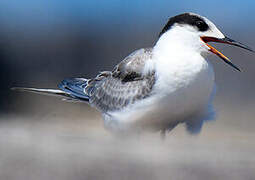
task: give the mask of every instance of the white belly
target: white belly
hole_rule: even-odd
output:
[[[151,96],[126,108],[119,112],[110,113],[111,118],[105,116],[105,124],[109,129],[117,130],[153,129],[158,130],[168,126],[175,125],[181,122],[194,121],[202,121],[209,117],[209,109],[210,99],[212,95],[214,86],[214,73],[211,65],[207,63],[204,59],[200,65],[195,67],[198,69],[196,69],[189,67],[188,73],[184,68],[182,71],[178,70],[175,72],[170,70],[168,74],[158,74],[158,78]]]

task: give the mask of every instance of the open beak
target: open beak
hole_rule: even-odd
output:
[[[205,44],[209,47],[209,51],[210,51],[218,56],[225,62],[234,68],[239,71],[241,71],[240,69],[231,62],[229,58],[228,58],[216,49],[210,45],[206,43],[208,42],[216,42],[228,44],[236,46],[250,51],[255,52],[255,51],[252,50],[252,49],[245,45],[241,43],[231,39],[227,37],[223,38],[219,38],[203,36],[202,38],[201,36],[202,41],[205,42]]]

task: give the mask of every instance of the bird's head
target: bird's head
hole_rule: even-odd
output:
[[[241,43],[231,39],[225,36],[211,21],[206,18],[196,14],[192,13],[185,13],[170,18],[160,33],[158,42],[165,44],[170,41],[175,46],[183,46],[183,54],[188,49],[199,52],[201,55],[205,55],[209,53],[213,53],[220,57],[223,61],[239,71],[241,70],[231,62],[227,57],[210,45],[209,46],[208,42],[215,42],[228,44],[243,48],[255,52],[251,48]]]

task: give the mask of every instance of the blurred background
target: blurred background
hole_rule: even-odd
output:
[[[255,70],[255,55],[244,50],[224,45],[215,45],[237,65],[244,71],[239,73],[216,57],[210,57],[216,73],[217,93],[214,104],[217,111],[217,120],[205,124],[200,135],[192,136],[186,132],[184,127],[180,125],[168,134],[164,142],[159,138],[159,134],[144,135],[137,140],[116,138],[105,130],[99,113],[85,104],[63,102],[58,99],[27,93],[13,92],[8,89],[14,86],[56,88],[58,83],[65,78],[74,77],[94,77],[99,71],[112,69],[114,65],[136,49],[152,46],[157,39],[159,33],[169,17],[185,12],[194,12],[207,17],[214,22],[224,34],[255,49],[255,26],[254,15],[255,1],[245,0],[222,1],[216,0],[207,2],[200,0],[196,1],[116,0],[101,1],[97,0],[78,0],[74,1],[62,0],[49,0],[37,1],[31,0],[15,1],[1,0],[0,5],[0,78],[1,82],[0,95],[0,180],[61,179],[164,179],[255,179],[255,144],[254,140],[255,136],[255,85],[254,80]]]

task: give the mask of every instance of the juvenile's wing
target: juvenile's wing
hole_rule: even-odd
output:
[[[136,51],[126,58],[116,66],[112,72],[109,71],[100,73],[96,78],[89,80],[86,87],[84,92],[89,96],[89,103],[98,109],[103,112],[111,111],[115,111],[134,103],[138,100],[145,98],[149,96],[152,90],[153,86],[155,82],[155,74],[154,70],[144,73],[144,69],[146,65],[152,56],[152,49],[141,49]]]
[[[116,66],[112,72],[113,73],[113,77],[118,78],[123,81],[125,82],[138,80],[144,77],[145,74],[143,72],[147,62],[152,58],[152,48],[146,48],[144,49],[140,49],[135,51],[128,56]]]

